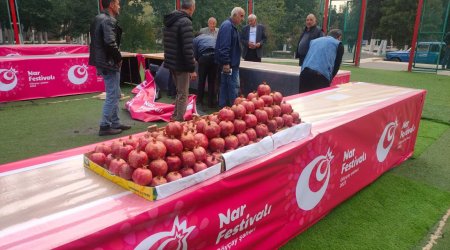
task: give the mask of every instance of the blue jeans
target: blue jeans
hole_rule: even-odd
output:
[[[108,126],[113,127],[120,127],[120,120],[118,116],[119,107],[119,103],[121,95],[120,82],[120,71],[115,71],[103,69],[96,69],[104,79],[106,96],[105,102],[104,102],[102,118],[100,124],[100,126],[104,127]]]
[[[239,91],[240,84],[239,77],[239,69],[237,66],[236,68],[232,68],[232,75],[221,73],[220,78],[219,104],[220,109],[221,108],[226,106],[230,106],[235,102],[233,101],[237,98]]]

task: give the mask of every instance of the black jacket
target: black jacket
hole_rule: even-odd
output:
[[[186,12],[176,10],[171,13],[164,16],[164,32],[163,36],[164,50],[164,66],[169,69],[182,72],[195,72],[195,65],[193,47],[193,30],[191,17]]]
[[[103,11],[95,17],[90,26],[90,32],[91,38],[90,49],[89,64],[98,68],[110,69],[116,71],[120,70],[119,64],[122,59],[119,47],[120,47],[120,43],[122,34],[122,30],[118,24],[117,20],[106,11]]]
[[[309,38],[307,44],[306,52],[307,52],[309,48],[309,43],[310,41],[320,37],[323,37],[324,35],[323,31],[319,28],[316,26],[311,27],[309,31],[308,31],[306,25],[297,43],[297,47],[305,34],[307,32],[310,32]],[[304,58],[306,57],[306,53],[304,55],[300,55],[298,52],[298,48],[297,48],[295,56],[295,58]]]
[[[256,29],[256,43],[260,43],[261,45],[262,46],[256,49],[257,55],[258,58],[262,58],[262,47],[265,42],[266,44],[267,38],[265,32],[265,28],[262,24],[257,24]],[[248,48],[250,25],[246,25],[242,30],[241,34],[242,54],[243,58],[245,58],[247,54],[249,48]]]

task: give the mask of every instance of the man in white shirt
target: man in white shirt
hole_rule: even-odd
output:
[[[199,32],[202,34],[211,35],[215,37],[213,38],[217,38],[218,31],[219,29],[215,26],[217,25],[217,21],[214,17],[210,17],[208,20],[208,27],[201,28]]]
[[[257,16],[251,13],[248,17],[248,25],[242,28],[241,38],[241,42],[243,50],[242,58],[247,61],[261,62],[262,54],[262,45],[266,42],[267,38],[265,32],[265,28],[262,24],[257,24]]]

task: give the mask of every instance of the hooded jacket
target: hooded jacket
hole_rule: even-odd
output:
[[[163,33],[164,57],[165,59],[164,66],[169,69],[182,72],[195,72],[195,65],[193,47],[193,35],[192,18],[185,12],[176,10],[171,13],[164,16],[164,29]]]
[[[89,65],[95,66],[99,68],[107,69],[116,71],[120,71],[119,63],[122,59],[119,47],[120,47],[122,31],[116,19],[110,15],[108,11],[103,11],[95,17],[90,26],[90,31],[91,39],[90,48]]]

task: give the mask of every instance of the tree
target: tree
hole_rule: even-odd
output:
[[[378,26],[382,15],[380,6],[382,5],[383,0],[369,0],[371,1],[367,1],[367,5],[365,23],[364,30],[363,39],[369,40],[372,38],[376,38],[378,34],[376,32]]]

